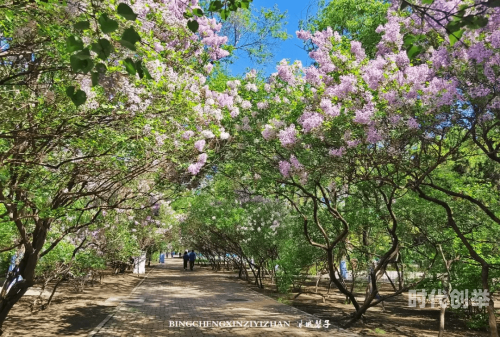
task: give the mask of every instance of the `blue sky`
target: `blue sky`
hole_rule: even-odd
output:
[[[288,24],[286,27],[288,34],[292,35],[292,38],[282,42],[280,46],[275,49],[274,60],[265,66],[255,65],[253,67],[264,70],[267,76],[276,71],[276,64],[281,60],[285,58],[289,59],[293,62],[295,60],[301,60],[304,66],[309,65],[311,62],[307,54],[302,48],[302,41],[296,38],[295,32],[298,31],[299,21],[306,18],[307,14],[307,10],[310,5],[310,0],[304,0],[300,1],[296,0],[277,0],[271,1],[257,0],[253,0],[253,4],[256,8],[267,7],[273,7],[274,4],[277,4],[280,10],[283,11],[288,10]],[[234,76],[245,72],[247,67],[252,67],[252,66],[248,59],[241,57],[233,64],[229,66],[229,68]]]

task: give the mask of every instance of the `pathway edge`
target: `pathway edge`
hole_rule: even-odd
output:
[[[91,337],[92,337],[97,334],[106,323],[118,312],[121,307],[122,303],[121,301],[116,307],[114,311],[110,314],[102,321],[86,336]],[[129,295],[129,297],[138,289],[154,269],[153,267],[146,275],[132,290]]]

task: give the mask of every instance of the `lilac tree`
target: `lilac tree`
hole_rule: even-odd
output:
[[[238,174],[266,176],[260,171],[265,169],[273,187],[279,191],[284,184],[294,186],[302,193],[328,209],[330,185],[348,179],[350,185],[369,180],[379,181],[380,197],[385,202],[395,233],[397,220],[391,210],[392,198],[405,191],[414,191],[422,198],[443,208],[447,213],[446,220],[468,251],[469,256],[481,266],[484,290],[490,290],[492,279],[489,273],[495,262],[478,253],[479,249],[456,223],[450,204],[428,191],[433,189],[451,197],[467,200],[479,208],[496,227],[498,216],[485,199],[434,184],[431,180],[439,168],[460,156],[461,151],[471,146],[495,163],[498,150],[498,116],[496,87],[498,72],[498,10],[494,5],[480,12],[476,6],[461,7],[461,3],[435,2],[430,5],[436,14],[459,7],[463,17],[483,15],[487,19],[476,25],[461,22],[460,43],[456,43],[457,37],[449,34],[449,26],[457,15],[448,16],[442,27],[433,25],[417,16],[399,12],[394,6],[389,10],[386,24],[377,28],[382,35],[376,58],[368,59],[362,45],[355,41],[349,41],[329,29],[312,34],[305,31],[297,31],[297,36],[315,46],[310,55],[316,64],[305,68],[298,62],[291,64],[284,59],[265,84],[255,78],[255,73],[249,73],[243,81],[231,81],[218,101],[206,101],[199,109],[223,109],[226,113],[222,123],[233,134],[232,145],[252,155],[234,157],[260,164],[250,166],[246,172],[240,167]],[[340,213],[332,205],[331,214],[341,225],[334,243],[341,241],[349,230]],[[488,307],[491,336],[497,336],[493,300]],[[397,239],[394,235],[392,241],[397,247]],[[397,252],[392,247],[387,254]]]

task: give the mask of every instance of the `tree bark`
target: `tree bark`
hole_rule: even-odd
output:
[[[23,245],[25,249],[24,255],[21,260],[18,267],[9,274],[4,283],[0,295],[0,334],[3,332],[2,327],[11,309],[34,283],[35,270],[39,257],[40,251],[41,251],[46,240],[47,233],[50,223],[48,220],[38,220],[35,229],[33,232],[33,238],[32,242],[24,242]],[[24,279],[16,282],[10,289],[7,288],[20,276]]]
[[[58,287],[62,282],[64,280],[64,276],[62,276],[56,283],[54,286],[50,296],[48,300],[47,299],[47,303],[42,306],[42,308],[43,310],[49,307],[53,298],[54,295]]]
[[[439,332],[438,337],[442,337],[444,336],[445,322],[445,316],[446,306],[441,306],[440,309],[440,313],[439,328]]]
[[[493,337],[499,337],[498,329],[496,321],[495,311],[494,306],[494,302],[492,297],[490,293],[487,309],[489,321],[490,336]],[[482,273],[481,277],[482,281],[483,289],[489,292],[490,289],[488,280],[489,274],[489,265],[483,265],[482,268]]]

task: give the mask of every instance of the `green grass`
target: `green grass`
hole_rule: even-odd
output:
[[[278,297],[277,300],[279,302],[287,305],[291,305],[291,301],[284,297]]]

